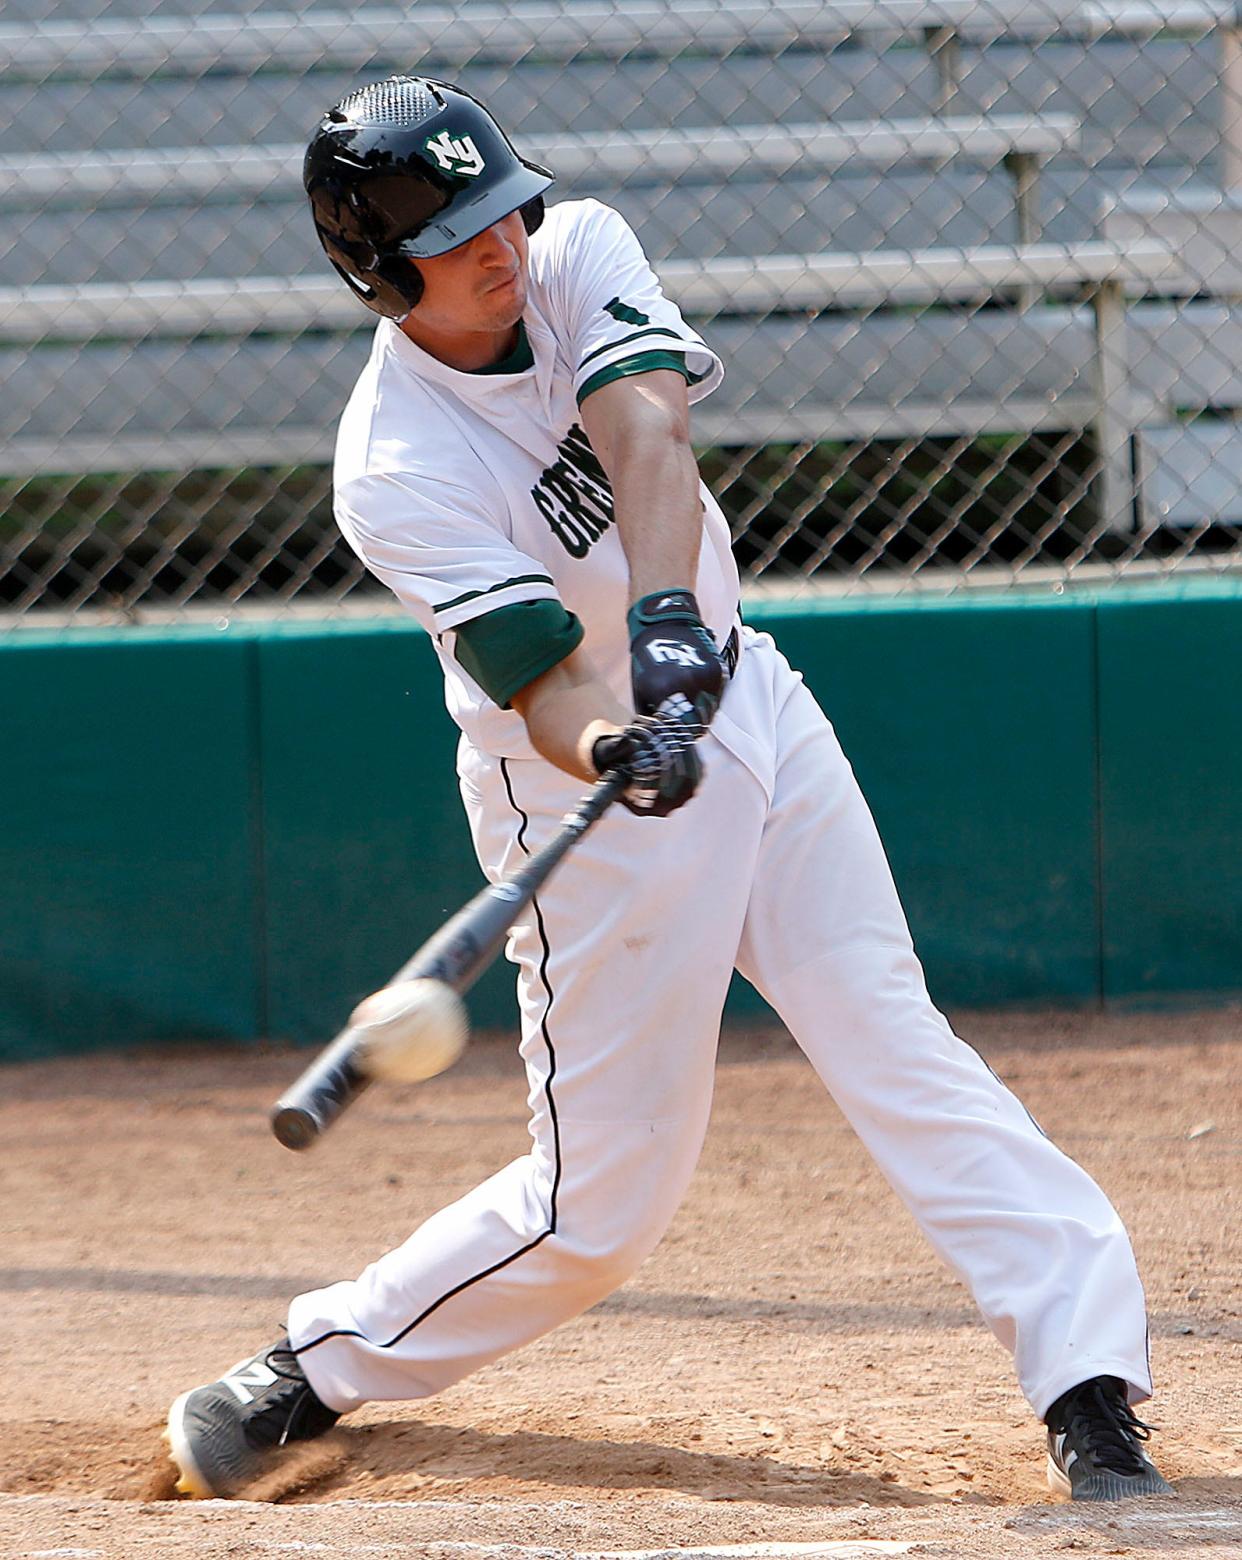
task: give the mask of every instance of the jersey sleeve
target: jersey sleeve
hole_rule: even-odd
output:
[[[344,483],[335,494],[335,514],[343,536],[368,569],[387,586],[428,632],[436,636],[501,607],[538,600],[559,601],[559,594],[546,566],[518,549],[488,510],[482,495],[454,481],[403,473],[371,473]]]
[[[500,608],[461,624],[452,637],[451,653],[462,668],[500,709],[510,709],[515,694],[570,655],[581,644],[585,633],[579,620],[558,602],[538,599]]]
[[[664,360],[651,366],[666,366],[670,354],[676,358],[687,380],[692,403],[711,392],[723,378],[723,364],[698,333],[686,323],[675,303],[667,298],[634,233],[621,214],[597,201],[578,202],[581,211],[565,238],[565,256],[561,275],[562,297],[574,366],[574,394],[579,405],[589,393],[623,374],[639,371],[635,364],[652,354]]]

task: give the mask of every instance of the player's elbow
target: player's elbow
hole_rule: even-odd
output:
[[[655,450],[674,448],[690,449],[690,427],[688,406],[683,395],[680,401],[656,395],[646,396],[642,394],[642,381],[635,381],[639,392],[630,400],[627,410],[628,414],[616,424],[613,442],[618,458],[642,459]]]
[[[649,460],[656,450],[674,448],[690,449],[689,401],[686,383],[680,373],[663,370],[621,378],[600,388],[582,402],[583,426],[594,449],[608,470],[624,460]]]

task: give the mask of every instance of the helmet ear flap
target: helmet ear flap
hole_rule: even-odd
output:
[[[376,264],[374,274],[382,284],[383,300],[388,306],[381,311],[393,318],[400,319],[421,300],[424,290],[424,281],[416,265],[411,261],[399,255],[388,255],[380,258]]]
[[[540,226],[544,218],[545,212],[545,204],[543,196],[539,195],[530,200],[519,208],[527,235],[533,235]]]
[[[388,272],[390,263],[381,261],[380,272],[403,297],[410,309],[414,308],[422,298],[425,286],[423,278],[416,264],[409,260],[396,257],[391,264],[393,270],[398,274],[390,279]]]

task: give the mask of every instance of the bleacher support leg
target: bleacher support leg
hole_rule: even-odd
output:
[[[1038,195],[1039,157],[1028,152],[1010,151],[1004,158],[1005,168],[1014,181],[1017,240],[1019,245],[1032,244],[1038,240],[1040,230]],[[1022,313],[1034,306],[1040,296],[1038,288],[1028,286],[1019,289],[1016,295],[1017,306]]]
[[[1136,497],[1131,462],[1132,438],[1124,294],[1121,280],[1110,280],[1097,285],[1092,296],[1096,341],[1096,385],[1098,408],[1095,426],[1099,466],[1097,478],[1101,530],[1127,532],[1133,529]]]
[[[932,107],[935,112],[944,112],[957,92],[960,80],[961,56],[960,37],[953,27],[930,27],[924,29],[925,46],[937,72],[937,95]]]
[[[1222,187],[1226,190],[1232,190],[1242,186],[1242,27],[1222,27],[1220,35],[1221,58],[1219,92],[1220,163]]]

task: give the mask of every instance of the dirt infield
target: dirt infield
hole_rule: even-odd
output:
[[[519,1560],[610,1552],[705,1553],[861,1557],[878,1554],[1015,1557],[1049,1553],[1242,1556],[1242,1013],[1171,1016],[967,1015],[958,1024],[1061,1145],[1095,1174],[1119,1205],[1134,1238],[1151,1305],[1157,1456],[1180,1498],[1085,1510],[1048,1499],[1040,1436],[1000,1350],[884,1184],[799,1055],[779,1032],[731,1034],[722,1047],[715,1112],[700,1171],[667,1239],[629,1285],[586,1317],[431,1401],[367,1408],[250,1503],[173,1503],[158,1433],[169,1399],[277,1335],[290,1293],[353,1271],[525,1146],[522,1076],[508,1043],[478,1043],[454,1071],[422,1088],[377,1089],[310,1155],[289,1155],[266,1132],[265,1108],[304,1058],[287,1054],[185,1052],[24,1065],[0,1072],[4,1333],[0,1394],[0,1555],[96,1557],[401,1554]]]

